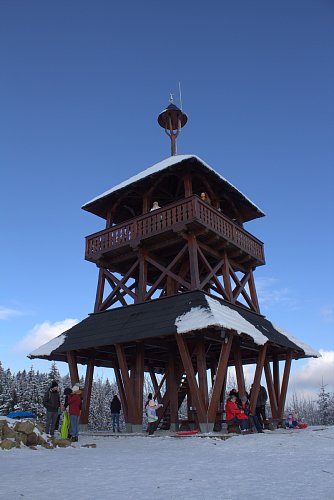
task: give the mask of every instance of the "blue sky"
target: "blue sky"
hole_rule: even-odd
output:
[[[84,236],[104,228],[104,221],[80,209],[83,203],[170,155],[169,141],[156,121],[157,115],[167,105],[169,93],[174,93],[178,105],[178,81],[182,86],[182,101],[189,120],[178,141],[178,153],[196,154],[237,187],[266,213],[266,217],[247,224],[247,229],[264,242],[267,265],[256,270],[255,276],[262,312],[275,323],[325,354],[321,362],[296,362],[295,387],[312,387],[324,376],[326,384],[334,379],[333,247],[334,131],[334,3],[329,0],[252,0],[163,3],[154,1],[72,1],[2,0],[0,6],[0,109],[1,219],[0,358],[4,366],[16,371],[30,366],[31,362],[26,356],[36,345],[61,332],[74,320],[83,319],[93,309],[97,280],[97,268],[84,260]],[[49,362],[33,361],[36,369],[49,370]],[[311,381],[304,373],[313,373]]]

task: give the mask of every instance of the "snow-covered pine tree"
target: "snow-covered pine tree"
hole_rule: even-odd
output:
[[[330,423],[330,393],[325,391],[325,386],[323,381],[322,379],[322,384],[320,388],[320,391],[318,395],[318,400],[317,400],[319,416],[319,424],[324,425],[329,425]]]

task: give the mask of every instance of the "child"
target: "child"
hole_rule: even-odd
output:
[[[157,404],[153,399],[150,399],[147,406],[146,407],[146,413],[148,420],[148,429],[149,435],[153,435],[155,428],[155,423],[158,419],[156,412],[157,409],[163,406],[162,404]]]

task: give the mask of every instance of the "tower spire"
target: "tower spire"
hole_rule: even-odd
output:
[[[173,103],[173,94],[170,94],[169,101],[170,104],[159,114],[158,118],[158,122],[161,127],[165,129],[165,133],[170,137],[171,141],[171,155],[173,156],[177,154],[176,139],[178,136],[182,127],[187,123],[188,119],[187,115]]]

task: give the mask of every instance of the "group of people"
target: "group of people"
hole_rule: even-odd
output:
[[[262,434],[266,417],[266,411],[265,407],[268,396],[265,387],[261,386],[259,392],[256,405],[256,410],[255,414],[252,413],[250,407],[250,400],[252,389],[248,395],[247,391],[240,399],[237,389],[233,389],[230,391],[228,400],[227,400],[225,409],[226,411],[226,421],[228,425],[232,424],[237,425],[242,433],[246,433],[251,432],[251,429],[255,427],[256,431]]]
[[[46,423],[45,430],[46,434],[52,437],[55,435],[55,431],[59,429],[60,416],[62,412],[64,415],[61,431],[61,437],[66,438],[70,437],[73,442],[78,441],[79,429],[79,422],[82,406],[82,392],[79,386],[75,385],[71,388],[66,388],[64,391],[64,403],[61,399],[58,381],[54,380],[45,393],[43,400],[43,404],[46,409]]]

